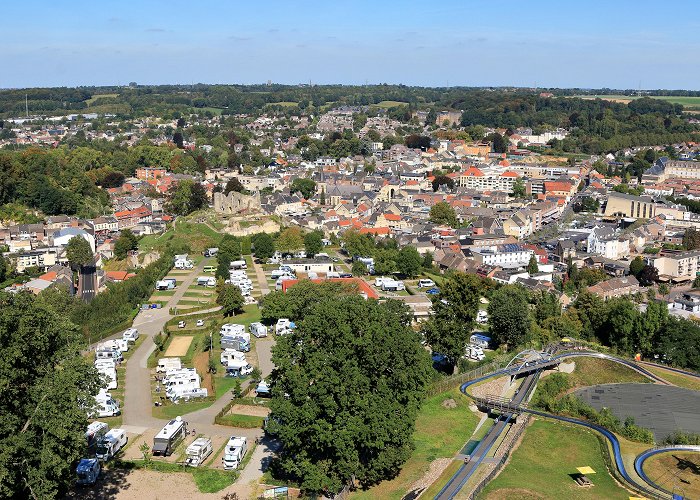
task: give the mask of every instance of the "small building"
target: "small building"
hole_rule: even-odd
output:
[[[638,280],[634,276],[631,275],[603,281],[586,289],[591,293],[597,295],[605,300],[614,297],[620,297],[640,292],[640,288]]]
[[[302,258],[298,259],[292,259],[284,262],[284,264],[288,266],[296,273],[302,272],[307,273],[312,272],[317,273],[322,273],[326,274],[330,272],[334,272],[334,264],[330,258]]]

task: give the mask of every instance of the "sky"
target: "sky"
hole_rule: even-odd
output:
[[[442,0],[438,2],[406,0],[269,0],[265,1],[217,0],[90,0],[27,0],[3,3],[0,13],[0,88],[16,87],[148,84],[235,83],[316,83],[365,84],[390,83],[426,86],[517,86],[639,89],[700,89],[700,23],[697,0],[667,0],[662,4],[645,0],[523,1]]]

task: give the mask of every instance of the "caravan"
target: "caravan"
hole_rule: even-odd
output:
[[[111,429],[104,437],[97,446],[96,453],[96,458],[102,461],[106,461],[115,456],[128,442],[128,438],[124,429]]]
[[[245,334],[245,325],[228,323],[221,326],[220,330],[220,334],[223,338],[225,336],[229,337],[238,336]]]
[[[137,341],[139,337],[139,333],[137,329],[135,328],[130,328],[128,329],[122,333],[122,339],[128,342],[135,342]]]
[[[97,370],[103,383],[103,387],[106,389],[117,389],[118,385],[117,380],[117,375],[116,368],[113,366],[111,367],[103,365],[97,365]]]
[[[89,424],[86,431],[85,436],[89,453],[90,451],[91,453],[109,430],[109,425],[103,422],[96,421]]]
[[[91,418],[100,417],[98,418],[117,416],[121,414],[118,402],[112,398],[111,394],[104,389],[101,389],[97,396],[95,396],[95,402],[92,408],[88,412],[88,417]]]
[[[170,456],[182,439],[183,440],[187,434],[187,423],[181,419],[183,417],[178,416],[163,427],[154,438],[152,450],[152,454],[155,456]]]
[[[236,260],[230,262],[230,269],[235,270],[243,269],[243,270],[247,269],[247,264],[245,260]]]
[[[250,324],[249,329],[251,334],[258,338],[267,337],[268,333],[268,327],[259,322],[254,322]]]
[[[286,318],[280,318],[277,322],[275,327],[275,331],[276,335],[284,335],[289,333],[295,328],[295,324]]]
[[[244,358],[243,360],[234,358],[228,360],[226,366],[226,376],[238,377],[242,377],[248,375],[253,372],[253,368]]]
[[[205,388],[195,387],[193,384],[188,386],[180,386],[170,389],[166,393],[166,397],[176,404],[182,400],[186,402],[192,399],[208,397],[208,390]]]
[[[128,341],[122,338],[123,339],[114,339],[105,341],[97,346],[96,351],[108,351],[112,350],[114,351],[125,352],[129,350],[129,346]]]
[[[95,458],[87,459],[85,458],[80,460],[76,468],[77,481],[75,482],[79,485],[90,485],[95,484],[99,476],[101,468],[99,461]]]
[[[186,448],[186,455],[185,464],[186,466],[197,467],[204,462],[213,451],[211,438],[203,437],[199,437]]]
[[[108,359],[113,360],[117,363],[119,363],[123,360],[123,356],[119,350],[113,350],[111,349],[99,350],[99,347],[95,354],[96,360],[101,360]]]
[[[232,349],[228,348],[223,350],[220,356],[220,361],[222,365],[227,365],[230,360],[236,359],[242,361],[246,361],[246,355],[242,352]]]
[[[247,451],[247,437],[242,437],[232,436],[226,444],[224,451],[224,455],[222,459],[224,470],[234,470],[238,468],[243,460]]]

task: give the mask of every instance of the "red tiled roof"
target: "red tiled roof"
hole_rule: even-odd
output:
[[[510,171],[506,171],[501,174],[501,177],[519,177],[519,176],[516,172]],[[501,163],[503,163],[502,161]]]
[[[385,220],[392,221],[400,221],[402,216],[394,214],[390,213],[385,213],[384,216]]]
[[[361,228],[360,230],[360,234],[386,235],[390,235],[390,228],[386,227],[382,227],[378,228]]]
[[[484,176],[483,172],[478,168],[474,166],[470,166],[469,168],[462,172],[462,175],[467,176],[473,177],[477,177]]]

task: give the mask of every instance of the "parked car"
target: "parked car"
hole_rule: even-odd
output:
[[[439,288],[435,287],[432,288],[426,291],[426,294],[431,295],[436,295],[440,293],[440,292]]]
[[[197,320],[196,325],[197,327],[201,327],[204,326],[204,320],[200,319],[201,320]]]
[[[435,283],[433,280],[429,279],[420,279],[418,282],[418,287],[423,288],[431,288],[435,287]]]
[[[178,328],[185,328],[186,324],[186,322],[184,321],[179,321],[178,324]]]

